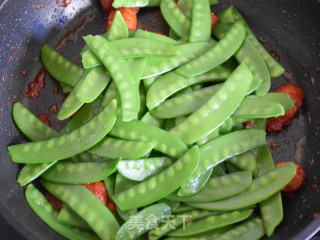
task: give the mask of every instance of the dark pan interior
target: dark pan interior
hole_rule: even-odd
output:
[[[41,67],[40,50],[45,43],[54,46],[69,32],[74,30],[88,17],[92,16],[93,20],[79,31],[78,38],[71,42],[67,42],[61,51],[66,57],[79,64],[81,60],[77,55],[84,44],[82,36],[89,34],[99,34],[104,32],[105,15],[100,8],[98,0],[73,0],[71,4],[66,7],[60,6],[62,1],[50,0],[10,0],[6,1],[0,0],[0,34],[1,38],[0,51],[1,76],[0,87],[0,159],[0,214],[27,239],[63,239],[39,219],[28,206],[24,197],[24,190],[16,182],[19,165],[12,163],[5,148],[9,145],[25,142],[27,140],[18,130],[13,123],[11,115],[12,104],[17,101],[21,102],[36,114],[47,113],[53,127],[58,130],[64,125],[56,119],[57,113],[50,113],[48,108],[54,104],[61,106],[64,94],[54,94],[55,81],[47,74],[45,87],[41,92],[40,98],[31,100],[22,96],[21,90],[27,91],[27,85],[35,76]],[[320,212],[320,183],[319,178],[320,163],[319,159],[320,151],[319,131],[320,87],[320,29],[319,24],[320,2],[316,0],[307,0],[301,1],[295,0],[243,1],[226,1],[220,0],[221,4],[212,7],[217,12],[233,4],[240,10],[258,38],[268,40],[264,47],[277,53],[280,58],[280,63],[286,68],[287,74],[272,80],[272,90],[284,83],[289,81],[303,87],[305,94],[305,100],[301,111],[292,124],[280,133],[269,135],[268,139],[280,144],[276,149],[271,149],[276,161],[290,161],[295,160],[301,164],[307,175],[306,184],[294,196],[284,197],[284,220],[270,239],[305,239],[320,227],[320,217],[314,218],[314,214]],[[138,15],[140,28],[150,28],[154,24],[159,24],[159,20],[152,12],[156,9],[142,10]],[[27,75],[23,76],[22,71],[27,71]]]

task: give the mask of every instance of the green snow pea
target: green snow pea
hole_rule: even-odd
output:
[[[145,7],[159,7],[160,3],[160,0],[114,0],[112,6],[115,8],[130,7],[128,8]]]
[[[142,78],[146,78],[162,74],[163,73],[167,72],[197,57],[209,49],[213,46],[213,43],[202,43],[198,42],[200,43],[192,43],[184,44],[179,46],[181,54],[175,57],[167,58],[148,58],[146,66],[142,75]]]
[[[150,112],[147,112],[141,119],[141,121],[152,125],[160,128],[162,125],[164,121],[163,119],[159,118],[156,116],[150,114]]]
[[[42,178],[48,181],[57,183],[66,184],[82,184],[95,182],[100,181],[104,179],[111,174],[116,171],[118,162],[118,160],[114,160],[107,162],[103,163],[91,162],[81,162],[77,163],[71,162],[59,162],[49,169],[43,174],[42,173]]]
[[[196,207],[201,209],[221,211],[228,211],[246,208],[265,200],[272,196],[283,188],[291,181],[294,176],[296,172],[296,167],[292,162],[275,169],[273,169],[258,177],[253,180],[251,185],[248,189],[244,191],[239,194],[229,198],[217,201],[208,203],[189,203],[191,206]]]
[[[147,78],[144,78],[143,81],[144,86],[146,91],[149,89],[152,84],[157,78],[161,76],[162,75],[159,75],[151,77]]]
[[[259,239],[264,236],[265,233],[263,227],[262,223],[260,218],[254,218],[252,219],[247,221],[224,233],[219,236],[220,237],[215,238],[215,240],[226,240],[224,239],[233,240],[235,239],[240,240],[255,240]]]
[[[218,137],[219,135],[219,128],[218,128],[212,132],[208,135],[204,137],[197,142],[197,144],[199,147],[212,140]]]
[[[149,177],[154,175],[158,173],[167,167],[172,164],[173,161],[171,159],[163,157],[157,157],[155,158],[149,158],[133,160],[123,160],[119,162],[117,169],[120,174],[125,177],[131,180],[139,181],[143,181]]]
[[[191,203],[195,203],[210,202],[227,198],[235,195],[247,189],[251,185],[252,179],[252,175],[250,171],[244,171],[242,172],[233,173],[211,178],[208,181],[201,191],[195,195],[190,197],[180,197],[175,193],[172,194],[166,197],[168,199],[182,202]]]
[[[252,129],[247,130],[243,130],[232,132],[214,139],[205,144],[201,146],[200,151],[200,160],[199,164],[196,169],[192,175],[181,187],[178,193],[179,196],[190,196],[195,194],[200,191],[206,182],[207,181],[201,181],[198,179],[208,179],[201,176],[206,174],[206,172],[210,169],[229,158],[248,151],[262,145],[266,143],[265,136],[266,132],[262,130]]]
[[[63,204],[61,209],[59,212],[57,219],[60,223],[65,224],[69,226],[75,227],[86,230],[91,230],[91,229],[86,222],[73,211],[67,205]]]
[[[173,71],[166,74],[160,77],[152,84],[148,90],[146,100],[148,109],[151,110],[159,105],[163,102],[169,97],[180,90],[181,90],[193,85],[206,82],[215,82],[224,80],[231,75],[233,70],[229,68],[218,66],[218,67],[208,72],[195,77],[189,78],[183,77],[185,76],[180,75]]]
[[[180,204],[180,202],[173,201],[165,199],[162,199],[157,202],[158,203],[164,203],[168,205],[171,209],[172,212],[178,208]]]
[[[190,224],[186,225],[185,228],[181,227],[173,231],[168,234],[169,236],[182,237],[198,234],[223,227],[242,221],[247,218],[252,214],[253,210],[254,209],[245,209],[247,210],[236,211],[225,213],[223,213],[219,215],[215,215],[204,218],[194,222],[194,221]]]
[[[116,40],[119,39],[125,39],[129,37],[129,33],[127,25],[121,13],[122,12],[116,11],[111,27],[110,27],[107,39],[110,41]]]
[[[207,42],[210,40],[211,36],[211,12],[209,0],[193,0],[192,14],[190,32],[189,42]]]
[[[56,161],[50,163],[36,164],[27,164],[23,166],[18,175],[17,180],[17,182],[21,185],[19,186],[24,186],[28,184],[37,178],[42,174],[49,169],[55,164],[56,164]]]
[[[221,135],[229,133],[232,129],[233,125],[233,123],[232,125],[233,119],[230,117],[226,119],[219,127],[219,132]]]
[[[94,101],[102,92],[107,86],[111,80],[110,74],[107,71],[103,66],[98,67],[89,69],[87,74],[85,78],[80,82],[80,86],[76,88],[75,96],[82,102],[86,103],[90,103]]]
[[[200,219],[211,215],[215,213],[213,212],[201,210],[192,210],[194,211],[184,212],[183,214],[176,216],[171,217],[173,218],[169,218],[167,219],[171,221],[170,222],[169,224],[166,222],[162,224],[156,229],[151,230],[148,234],[150,240],[155,240],[160,238],[180,226],[183,225],[181,228],[185,228],[186,224],[186,220],[190,221],[191,220],[193,221],[199,219]]]
[[[75,88],[76,84],[82,75],[84,71],[82,68],[75,64],[74,64],[65,58],[56,51],[47,45],[46,45],[42,47],[41,52],[41,59],[43,64],[48,72],[58,81],[64,84]]]
[[[182,75],[186,77],[192,77],[208,71],[218,66],[223,63],[228,59],[239,49],[245,38],[246,32],[244,27],[241,23],[235,22],[232,26],[222,39],[217,43],[209,50],[203,54],[189,62],[183,65],[176,70],[177,73]]]
[[[90,149],[88,151],[93,154],[103,157],[107,158],[116,159],[122,158],[123,159],[137,159],[147,154],[153,149],[154,146],[155,145],[149,142],[137,141],[133,141],[113,138],[109,136],[104,137],[100,142]]]
[[[139,29],[137,29],[134,35],[135,38],[139,38],[150,39],[161,41],[168,44],[173,45],[179,45],[181,44],[177,41],[169,37],[153,32],[146,31]]]
[[[107,177],[103,180],[108,193],[108,196],[111,197],[115,194],[115,185],[116,177],[116,173],[114,173]]]
[[[147,58],[134,58],[130,59],[127,59],[127,62],[130,67],[132,71],[132,75],[136,83],[139,85],[141,77],[145,67],[147,60]]]
[[[253,79],[251,74],[245,64],[242,64],[237,67],[214,95],[200,108],[188,117],[184,122],[173,128],[170,132],[181,139],[187,144],[191,144],[199,140],[213,131],[221,125],[237,108],[247,93]],[[206,118],[206,124],[201,123],[203,118]]]
[[[116,85],[113,81],[112,81],[107,89],[104,97],[101,103],[102,108],[103,107],[108,105],[111,101],[115,99],[117,102],[118,108],[121,103],[120,104],[120,99]]]
[[[193,0],[189,1],[191,0],[179,0],[178,3],[181,9],[188,18],[191,19],[192,15],[193,4]]]
[[[259,96],[251,95],[246,97],[249,99],[256,99],[266,101],[275,102],[280,104],[283,106],[284,110],[288,110],[294,108],[294,104],[291,98],[288,94],[274,92],[272,93],[267,93],[267,94],[263,96]]]
[[[82,218],[92,229],[101,239],[114,239],[115,236],[120,226],[115,218],[108,208],[89,190],[85,186],[79,185],[67,185],[52,183],[41,179],[41,184],[50,192],[66,204]]]
[[[130,210],[144,206],[154,202],[161,199],[171,193],[175,190],[191,175],[195,168],[198,164],[199,158],[199,150],[197,146],[194,146],[183,156],[169,167],[163,171],[144,181],[128,189],[117,194],[112,197],[113,200],[122,211]]]
[[[142,210],[134,215],[127,221],[123,224],[117,233],[115,240],[121,240],[136,239],[153,228],[157,227],[160,222],[161,222],[162,218],[166,216],[171,215],[171,210],[169,206],[164,203],[160,203],[148,207]],[[137,225],[137,219],[141,224]]]
[[[130,67],[119,51],[107,40],[100,36],[92,36],[90,35],[84,38],[86,42],[90,48],[98,57],[104,65],[108,70],[114,81],[117,87],[121,102],[122,119],[125,121],[128,121],[137,117],[140,108],[139,91],[138,85],[136,84],[135,80],[131,74]]]
[[[119,119],[115,124],[112,130],[111,129],[110,135],[116,137],[131,140],[137,140],[146,142],[150,142],[154,144],[154,149],[163,153],[167,155],[175,158],[179,157],[187,150],[187,146],[178,138],[167,132],[159,128],[154,126],[137,120],[133,120],[129,122],[123,122]]]
[[[170,27],[179,37],[183,38],[187,38],[189,37],[190,27],[190,21],[187,16],[183,13],[173,0],[161,0],[160,6],[161,12],[164,18]]]
[[[145,113],[147,111],[146,106],[146,94],[144,86],[143,85],[145,84],[141,83],[141,85],[139,82],[139,86],[140,100],[140,109],[138,115],[138,119],[141,119],[142,117]]]
[[[75,155],[85,151],[93,146],[103,138],[110,130],[113,126],[116,118],[116,103],[114,100],[110,105],[103,109],[97,116],[79,128],[71,132],[49,139],[30,143],[26,143],[8,147],[9,154],[12,160],[12,161],[22,163],[46,163],[64,159]],[[57,146],[63,147],[64,151],[57,150]]]
[[[175,213],[182,213],[193,210],[196,210],[194,207],[187,205],[183,203],[182,203],[178,206],[179,207],[172,212]]]
[[[93,234],[79,229],[68,226],[59,222],[57,219],[59,212],[55,209],[52,206],[46,199],[39,190],[35,188],[32,184],[31,184],[26,187],[25,196],[28,203],[32,209],[38,216],[41,219],[50,227],[54,230],[67,238],[71,239],[88,240],[88,239],[93,240],[98,240],[99,238]]]
[[[259,170],[257,162],[255,157],[252,152],[248,152],[234,157],[227,161],[236,167],[244,171],[251,171],[253,177],[257,177],[259,173]]]

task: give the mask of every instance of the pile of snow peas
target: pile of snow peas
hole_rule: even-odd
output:
[[[295,106],[288,95],[280,93],[268,93],[272,77],[280,76],[284,70],[267,52],[260,44],[239,12],[231,6],[219,14],[220,23],[212,30],[210,5],[216,1],[202,0],[179,0],[178,5],[172,0],[115,0],[114,8],[159,6],[163,16],[170,27],[170,37],[140,30],[129,31],[121,13],[117,12],[111,27],[106,34],[94,36],[90,35],[83,37],[86,44],[81,52],[83,67],[74,64],[47,45],[42,48],[41,57],[46,70],[63,86],[63,90],[70,93],[63,103],[58,115],[58,120],[65,120],[77,113],[59,133],[42,122],[20,103],[15,103],[13,107],[13,118],[18,128],[31,142],[7,147],[12,161],[25,164],[19,173],[17,181],[22,187],[27,185],[25,193],[26,200],[37,215],[53,229],[69,239],[259,239],[266,234],[270,237],[283,218],[282,203],[280,191],[289,183],[296,173],[296,167],[292,162],[275,169],[274,162],[266,144],[266,118],[283,115],[285,111]],[[116,205],[118,212],[111,212],[91,191],[81,184],[103,181],[110,197]],[[61,211],[54,209],[44,196],[31,182],[39,177],[44,188],[63,202]],[[253,121],[252,129],[243,129],[243,123],[249,120]]]

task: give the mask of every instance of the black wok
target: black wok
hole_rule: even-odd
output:
[[[63,94],[54,94],[55,83],[47,73],[45,88],[41,92],[41,97],[32,100],[22,96],[21,90],[27,91],[27,85],[35,76],[41,67],[40,54],[40,49],[45,43],[54,46],[69,32],[73,30],[82,23],[87,16],[94,16],[93,21],[89,23],[80,31],[77,39],[73,42],[67,42],[61,51],[65,56],[75,62],[80,64],[80,59],[77,54],[85,43],[80,36],[90,34],[98,34],[104,31],[105,15],[100,8],[98,0],[73,0],[71,4],[66,7],[60,7],[62,1],[50,0],[0,0],[0,62],[1,66],[0,97],[0,213],[7,222],[14,228],[4,232],[5,226],[1,226],[0,239],[64,239],[39,219],[28,206],[24,197],[24,190],[16,182],[19,165],[12,163],[6,150],[6,146],[23,142],[27,139],[20,133],[13,123],[11,115],[12,104],[17,101],[21,102],[37,115],[44,112],[48,114],[53,127],[59,131],[64,123],[59,123],[56,117],[57,113],[49,113],[48,108],[54,104],[61,105]],[[272,0],[266,1],[258,0],[227,1],[221,0],[222,4],[217,5],[212,8],[217,12],[233,4],[239,9],[255,33],[265,44],[266,50],[271,50],[279,55],[280,61],[288,73],[273,80],[272,90],[285,82],[290,81],[302,87],[305,92],[305,99],[301,112],[291,125],[280,133],[268,136],[268,139],[280,144],[276,149],[271,150],[276,161],[298,161],[305,170],[307,175],[306,184],[292,196],[284,198],[284,219],[271,239],[308,239],[320,229],[320,217],[315,217],[315,213],[320,213],[320,149],[319,132],[320,112],[320,59],[320,2],[316,0]],[[149,27],[148,20],[157,21],[152,13],[153,9],[141,11],[138,16],[141,28]],[[27,75],[23,76],[22,71],[26,71]]]

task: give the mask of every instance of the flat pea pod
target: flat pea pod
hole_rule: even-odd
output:
[[[234,240],[234,239],[241,240],[256,240],[262,238],[265,234],[262,223],[260,218],[254,218],[249,220],[222,234],[216,238],[214,239],[217,240],[223,240],[227,239]]]
[[[116,11],[111,27],[110,27],[107,39],[111,41],[119,39],[124,39],[129,37],[129,33],[127,25],[120,11]]]
[[[171,210],[169,206],[164,203],[160,203],[148,207],[146,208],[134,215],[127,221],[122,225],[117,234],[115,238],[117,240],[121,240],[121,239],[125,240],[130,239],[136,239],[153,228],[158,226],[158,225],[164,216],[172,215],[171,214]],[[138,221],[143,223],[138,225],[134,223]]]
[[[284,110],[288,110],[294,108],[294,104],[291,98],[288,94],[274,92],[272,93],[267,93],[267,94],[263,96],[259,96],[251,95],[246,97],[249,99],[256,99],[265,101],[269,101],[278,103],[282,105],[284,109]]]
[[[107,136],[93,147],[87,151],[91,153],[102,157],[114,159],[137,159],[147,154],[153,149],[154,146],[155,145],[149,142],[137,141],[133,141],[113,138],[109,136]]]
[[[166,223],[161,224],[157,229],[155,229],[151,230],[148,234],[148,236],[150,240],[154,240],[158,239],[162,237],[173,230],[183,225],[182,227],[183,229],[186,225],[186,220],[190,221],[191,220],[192,221],[206,217],[211,215],[215,213],[213,212],[201,210],[191,210],[193,211],[185,212],[180,215],[171,217],[170,220],[170,224]]]
[[[79,128],[65,134],[46,140],[28,143],[26,143],[8,147],[9,154],[12,160],[12,161],[22,163],[46,163],[64,159],[71,157],[85,151],[93,146],[103,138],[108,133],[115,123],[116,115],[116,102],[114,101],[101,111],[97,116]],[[56,146],[63,147],[64,151],[60,151],[55,148]]]
[[[128,189],[117,194],[112,197],[113,200],[122,211],[130,210],[144,206],[159,200],[168,195],[175,190],[191,175],[195,168],[198,164],[199,158],[199,150],[197,146],[194,146],[183,156],[169,167],[163,171],[144,181]]]
[[[108,197],[112,197],[115,193],[115,185],[116,177],[116,173],[113,174],[107,177],[103,180],[104,183],[108,193]]]
[[[189,37],[190,27],[190,21],[187,16],[183,13],[173,0],[161,0],[160,6],[161,12],[164,18],[170,27],[179,37],[183,38],[187,38]]]
[[[157,78],[161,76],[162,75],[159,75],[151,77],[147,78],[144,78],[143,81],[144,86],[146,91],[149,89],[152,84]]]
[[[130,67],[131,68],[133,77],[137,85],[139,85],[141,77],[145,67],[147,60],[147,58],[134,58],[130,59],[127,59],[127,62]]]
[[[103,107],[106,106],[114,99],[116,100],[118,105],[121,104],[120,101],[120,99],[116,85],[113,81],[112,81],[107,89],[103,99],[101,103],[102,108]]]
[[[194,91],[190,92],[171,98],[167,100],[151,111],[151,114],[159,118],[175,118],[181,116],[187,115],[195,111],[208,101],[213,94],[221,87],[221,84],[217,84],[212,86],[211,86]]]
[[[84,71],[82,68],[75,64],[74,64],[61,55],[56,51],[47,45],[46,45],[42,47],[41,52],[41,59],[43,64],[48,72],[58,81],[69,86],[74,87],[76,86],[76,84],[82,75]]]
[[[180,197],[175,193],[172,194],[166,197],[168,199],[182,202],[191,203],[195,203],[210,202],[227,198],[235,195],[240,193],[245,190],[251,185],[252,181],[252,175],[250,171],[243,171],[241,172],[233,173],[211,178],[208,181],[201,191],[195,195],[190,197]]]
[[[150,114],[150,112],[147,112],[141,119],[141,121],[152,125],[160,128],[162,125],[164,121],[162,118],[159,118],[155,116]]]
[[[70,207],[74,211],[83,219],[87,222],[87,223],[98,236],[102,239],[114,239],[117,231],[120,227],[117,221],[113,215],[107,207],[89,190],[85,187],[81,185],[68,185],[52,183],[41,179],[41,184],[50,192]]]
[[[229,133],[232,129],[233,125],[233,119],[230,117],[226,119],[219,127],[219,132],[221,135]]]
[[[183,203],[182,203],[172,212],[175,213],[183,213],[189,211],[196,210],[194,207],[187,205]]]
[[[171,70],[181,65],[182,64],[187,62],[195,58],[203,53],[209,49],[213,46],[213,43],[191,43],[187,44],[184,44],[180,46],[179,46],[181,54],[175,57],[167,58],[148,58],[146,66],[142,75],[142,78],[146,78],[151,77],[162,74]]]
[[[221,211],[228,211],[246,208],[265,200],[281,190],[283,188],[291,181],[294,176],[296,172],[296,168],[293,163],[289,163],[277,168],[273,169],[258,177],[254,179],[250,187],[246,190],[239,194],[229,198],[218,201],[207,203],[190,203],[190,205],[201,209]]]
[[[180,139],[165,131],[152,125],[136,120],[133,120],[129,122],[125,122],[118,120],[115,124],[112,130],[111,129],[110,135],[116,137],[131,140],[135,140],[147,142],[150,142],[154,144],[154,149],[163,153],[169,156],[177,158],[181,156],[187,149],[187,147]]]
[[[232,69],[218,66],[218,67],[208,72],[198,76],[190,78],[187,78],[181,75],[180,75],[173,71],[166,74],[160,77],[152,84],[148,90],[147,95],[146,101],[148,109],[151,110],[159,105],[172,95],[177,92],[190,86],[201,83],[208,82],[217,82],[222,81],[229,77],[232,73]]]
[[[187,144],[191,144],[199,140],[213,131],[221,125],[237,108],[246,95],[253,80],[251,72],[248,69],[245,64],[240,64],[232,73],[215,94],[200,108],[192,114],[182,123],[170,130],[171,133],[181,139]],[[206,124],[203,124],[201,119],[206,118]]]
[[[159,7],[160,3],[160,0],[114,0],[112,6],[115,8],[130,7],[128,8],[145,7]]]
[[[69,226],[75,227],[86,230],[91,230],[87,223],[82,219],[73,211],[66,205],[64,204],[63,203],[62,207],[59,212],[57,220],[63,224],[65,224]]]
[[[212,132],[208,135],[204,137],[197,142],[197,144],[199,147],[203,145],[211,140],[212,140],[218,137],[219,135],[219,128],[218,128]]]
[[[234,157],[228,160],[229,164],[230,163],[236,167],[244,171],[251,171],[253,177],[257,177],[259,173],[259,170],[257,162],[255,157],[253,153],[249,152],[242,154]]]
[[[88,239],[93,240],[98,240],[98,237],[88,232],[75,228],[66,225],[61,223],[57,219],[58,213],[46,199],[39,190],[35,188],[31,183],[26,187],[25,196],[28,203],[32,209],[38,216],[41,219],[50,227],[59,233],[67,238],[71,239],[88,240]]]
[[[117,169],[120,174],[125,177],[131,180],[138,181],[142,181],[158,173],[167,167],[171,165],[173,161],[171,159],[163,157],[156,157],[154,158],[149,158],[133,160],[121,160],[118,165]]]
[[[225,213],[223,213],[219,215],[215,215],[204,218],[197,221],[194,221],[190,224],[186,225],[185,230],[181,227],[173,231],[168,234],[169,236],[182,237],[198,234],[223,227],[242,221],[247,218],[252,214],[253,210],[254,209],[245,209],[247,210],[236,211]]]
[[[83,81],[81,81],[80,85],[77,89],[75,93],[76,97],[82,102],[86,103],[90,103],[94,101],[103,91],[107,86],[111,80],[110,74],[107,71],[103,66],[98,67],[89,69],[87,74]]]
[[[193,0],[192,16],[191,21],[190,34],[189,38],[189,42],[207,42],[210,40],[211,36],[211,12],[209,0]]]
[[[266,143],[265,137],[266,133],[262,130],[252,129],[248,129],[246,130],[241,130],[229,133],[216,138],[201,146],[200,151],[200,160],[199,164],[196,169],[192,175],[181,187],[178,193],[179,196],[190,196],[195,194],[200,191],[206,182],[198,180],[203,178],[202,175],[206,175],[208,170],[214,167],[227,159],[250,150],[258,147]]]
[[[158,203],[164,203],[168,205],[171,209],[172,212],[178,208],[180,204],[180,202],[173,201],[165,199],[162,199],[157,202]]]
[[[179,0],[178,3],[181,9],[188,18],[191,19],[192,16],[193,2],[192,0],[191,1],[189,0]]]
[[[138,28],[134,35],[135,38],[139,38],[152,39],[164,42],[165,43],[172,45],[179,45],[181,44],[177,41],[169,37],[165,36],[161,34],[156,33],[142,30]]]
[[[90,48],[97,56],[108,70],[114,81],[117,87],[121,102],[122,119],[125,121],[128,121],[137,117],[139,110],[140,106],[139,95],[139,88],[131,74],[129,66],[119,51],[107,40],[100,36],[94,36],[90,35],[84,38],[86,42]]]
[[[42,178],[48,181],[57,183],[66,184],[80,184],[91,183],[100,181],[104,179],[111,174],[116,171],[118,162],[118,160],[113,160],[107,163],[87,162],[82,162],[78,163],[70,162],[60,162],[56,164],[45,172],[42,176]]]
[[[218,66],[224,62],[228,59],[239,49],[245,38],[246,32],[244,27],[241,23],[236,22],[232,26],[222,39],[209,50],[203,54],[189,62],[183,65],[176,70],[177,73],[182,75],[186,77],[192,77],[208,71]]]

